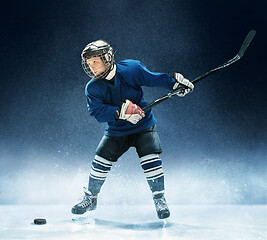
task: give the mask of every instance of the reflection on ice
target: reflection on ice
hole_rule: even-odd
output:
[[[266,233],[266,205],[219,206],[213,205],[208,206],[170,205],[171,217],[166,220],[158,220],[152,205],[132,206],[117,206],[102,205],[94,212],[83,218],[72,220],[72,215],[70,212],[71,206],[34,206],[0,205],[0,214],[2,218],[0,225],[0,239],[10,240],[27,239],[36,239],[41,240],[46,239],[55,240],[88,239],[92,240],[97,239],[119,240],[128,239],[160,239],[164,240],[169,239],[202,240],[206,239],[225,240],[239,240],[243,239],[256,240],[265,240],[267,236]],[[47,219],[47,225],[32,225],[33,219],[38,217],[42,217]]]
[[[117,229],[136,230],[140,231],[153,230],[167,228],[171,227],[175,225],[175,223],[170,222],[166,221],[168,220],[155,222],[141,223],[128,223],[118,222],[106,220],[95,218],[85,218],[87,219],[77,220],[76,223],[82,225],[87,224],[91,224],[105,227],[109,227]]]

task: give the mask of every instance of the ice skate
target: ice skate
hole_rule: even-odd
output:
[[[169,217],[170,215],[170,213],[167,205],[166,200],[163,193],[159,193],[161,194],[153,194],[153,198],[157,213],[159,219],[164,219]]]
[[[83,191],[84,191],[85,194],[82,201],[74,206],[71,211],[74,214],[84,214],[85,212],[95,210],[97,205],[97,195],[91,195],[93,194],[84,187]]]

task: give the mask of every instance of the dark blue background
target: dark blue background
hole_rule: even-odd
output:
[[[159,1],[136,0],[88,1],[83,0],[71,1],[28,1],[4,2],[1,12],[1,41],[0,138],[1,176],[6,179],[15,172],[33,165],[37,167],[41,164],[62,165],[68,166],[66,170],[75,172],[78,168],[88,164],[103,133],[105,124],[98,123],[87,112],[84,90],[88,78],[81,68],[80,59],[81,51],[87,43],[99,39],[108,40],[116,51],[116,62],[127,58],[140,60],[152,71],[172,73],[178,71],[191,80],[209,70],[232,58],[238,51],[247,33],[253,28],[258,32],[242,60],[196,84],[194,92],[185,98],[173,98],[154,108],[154,113],[158,121],[158,130],[161,138],[166,168],[171,167],[208,168],[208,171],[217,173],[226,172],[229,179],[247,184],[251,187],[245,191],[241,203],[265,203],[266,153],[266,119],[267,115],[266,86],[266,9],[262,1],[215,1],[207,0],[179,1],[175,0]],[[146,100],[152,101],[166,94],[166,89],[143,88]],[[250,183],[250,179],[256,176],[261,180]],[[213,164],[207,159],[213,159]],[[2,196],[2,202],[7,200]],[[245,176],[250,173],[251,178]]]

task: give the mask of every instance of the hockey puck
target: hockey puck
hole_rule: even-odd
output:
[[[34,224],[41,225],[46,224],[46,219],[37,218],[39,219],[34,219]]]

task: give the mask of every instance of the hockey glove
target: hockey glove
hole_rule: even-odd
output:
[[[182,74],[178,73],[174,73],[174,78],[176,81],[176,82],[173,86],[173,90],[178,90],[176,89],[180,88],[182,89],[176,94],[180,97],[183,97],[190,92],[192,92],[194,88],[193,82],[192,84],[188,79],[184,78]]]
[[[116,110],[115,115],[115,119],[119,119],[128,121],[134,124],[138,123],[145,115],[144,111],[137,105],[133,103],[129,100],[124,100],[123,102],[122,100],[121,106]]]

